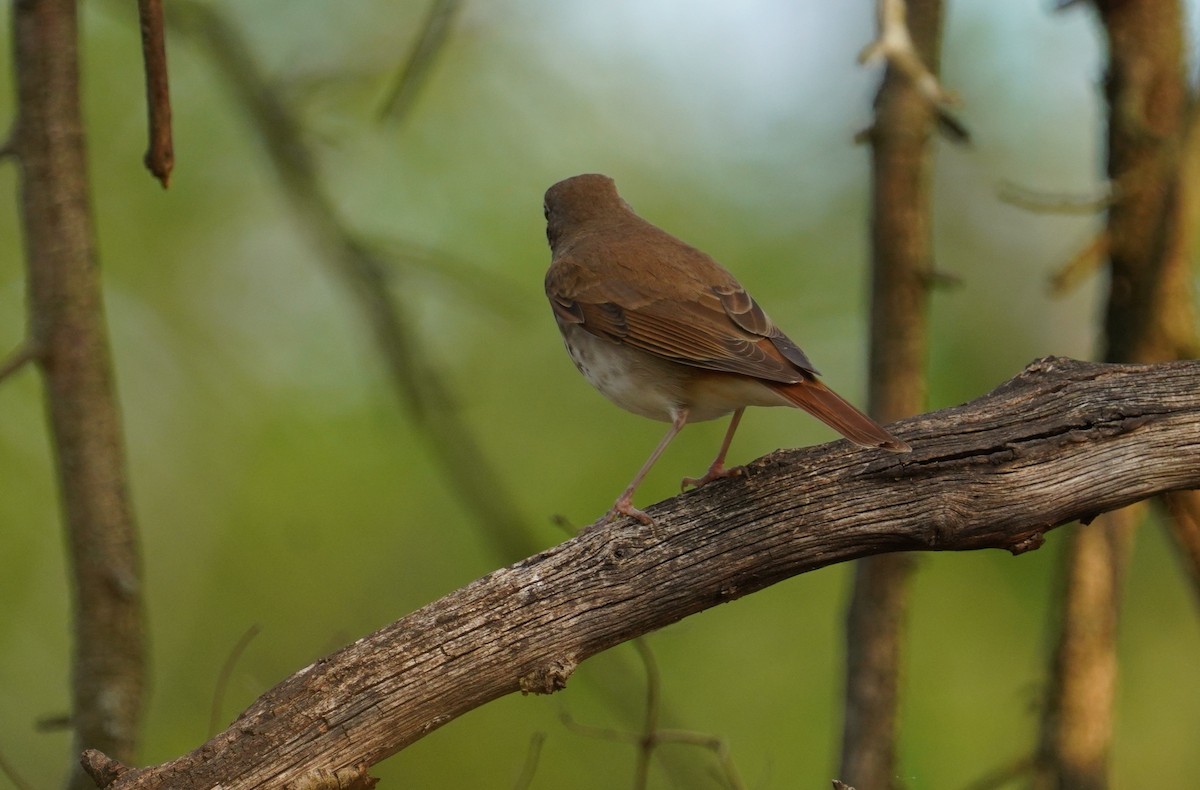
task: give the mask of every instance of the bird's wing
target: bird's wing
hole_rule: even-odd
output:
[[[640,292],[623,281],[620,285],[590,282],[586,288],[579,287],[578,269],[569,259],[560,261],[547,274],[546,291],[559,322],[577,325],[590,333],[676,362],[714,371],[743,374],[781,383],[793,383],[809,378],[817,372],[804,353],[771,322],[756,302],[732,279],[714,286],[689,289],[686,294],[674,294],[660,285],[651,293]]]

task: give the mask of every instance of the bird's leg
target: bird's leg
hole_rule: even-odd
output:
[[[699,478],[684,478],[681,484],[681,490],[685,490],[689,486],[699,487],[714,480],[732,476],[737,476],[744,473],[744,467],[739,466],[728,469],[724,468],[724,461],[745,408],[739,408],[734,413],[717,455],[705,474]]]
[[[626,515],[636,519],[644,525],[653,527],[655,523],[653,519],[645,513],[633,506],[632,501],[633,494],[651,468],[686,423],[688,415],[688,409],[681,409],[674,417],[670,429],[621,495],[616,501],[608,514],[608,521],[619,515]]]

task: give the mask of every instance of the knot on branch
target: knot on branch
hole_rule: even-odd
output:
[[[573,659],[555,659],[527,673],[519,678],[519,686],[522,694],[550,694],[565,688],[567,680],[577,667],[577,662]]]
[[[1043,532],[1039,531],[1017,538],[1006,547],[1014,556],[1040,548],[1045,543],[1045,536]]]
[[[315,769],[287,786],[292,790],[369,790],[375,787],[379,780],[368,774],[369,765],[362,764],[354,766],[333,770],[326,768]]]
[[[98,787],[102,788],[110,785],[132,769],[113,759],[96,749],[87,749],[81,754],[80,763],[83,769],[95,782]]]

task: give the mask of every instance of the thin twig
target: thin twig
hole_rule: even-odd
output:
[[[963,790],[996,790],[1029,775],[1034,767],[1034,761],[1029,756],[1025,756],[997,768],[968,784]]]
[[[2,361],[0,361],[0,382],[19,371],[28,363],[36,359],[38,355],[36,348],[31,342],[26,341],[21,344]]]
[[[16,770],[16,768],[7,760],[2,752],[0,752],[0,774],[7,778],[17,790],[32,790],[32,786],[25,781]]]
[[[540,761],[540,757],[546,738],[546,733],[538,731],[532,734],[527,749],[525,760],[521,771],[513,785],[513,790],[525,790],[531,785]]]
[[[938,79],[927,67],[914,45],[907,23],[907,6],[905,0],[877,0],[877,19],[878,37],[862,50],[858,58],[860,64],[866,65],[885,58],[892,67],[909,78],[921,94],[934,105],[956,104],[960,101],[956,95],[944,89]]]
[[[719,736],[684,730],[664,729],[656,731],[655,736],[656,744],[675,744],[696,746],[713,752],[717,759],[724,779],[732,790],[743,790],[746,786],[739,773],[733,760],[732,753],[727,740]]]
[[[634,790],[643,790],[648,785],[650,764],[658,740],[659,706],[661,687],[661,679],[653,653],[647,641],[643,638],[637,638],[633,643],[643,664],[646,676],[646,691],[644,721],[635,769]]]
[[[930,290],[950,291],[960,288],[964,285],[964,281],[961,275],[943,270],[937,269],[930,269],[921,273],[921,279],[926,287]]]
[[[408,58],[400,69],[378,111],[378,118],[382,121],[389,117],[398,122],[407,116],[427,78],[433,64],[446,42],[452,23],[462,4],[461,0],[433,0],[416,42]]]
[[[1046,193],[1008,181],[1002,181],[997,187],[998,200],[1030,212],[1042,214],[1075,215],[1093,216],[1109,208],[1114,201],[1112,190],[1106,190],[1104,194],[1097,196],[1084,197],[1068,194]]]
[[[145,73],[148,121],[148,148],[144,158],[144,164],[161,183],[164,189],[168,187],[174,163],[171,111],[164,31],[164,16],[162,0],[138,0],[139,16]]]
[[[1092,237],[1090,241],[1077,251],[1066,263],[1053,273],[1050,280],[1050,291],[1052,296],[1057,297],[1065,296],[1090,275],[1100,270],[1106,261],[1109,250],[1109,235],[1107,229],[1102,229]]]
[[[575,720],[569,712],[565,709],[560,712],[560,721],[567,729],[586,737],[618,743],[637,744],[641,739],[641,735],[633,732],[589,725]]]
[[[52,733],[70,729],[73,725],[73,721],[71,715],[67,713],[59,713],[55,714],[49,714],[36,719],[34,725],[35,731],[42,733]]]
[[[218,674],[212,700],[208,732],[210,737],[219,731],[221,712],[226,691],[235,666],[253,639],[260,633],[261,629],[258,624],[253,624],[245,631],[230,651]]]

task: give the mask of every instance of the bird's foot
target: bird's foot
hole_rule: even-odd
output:
[[[627,496],[621,496],[614,504],[607,515],[606,520],[611,521],[623,515],[633,518],[644,525],[652,528],[656,526],[654,519],[644,512],[633,506],[631,497]]]
[[[689,486],[698,488],[712,481],[728,477],[743,476],[745,473],[745,466],[738,466],[730,468],[725,468],[722,462],[715,462],[701,478],[684,478],[681,483],[681,491],[686,490]]]

